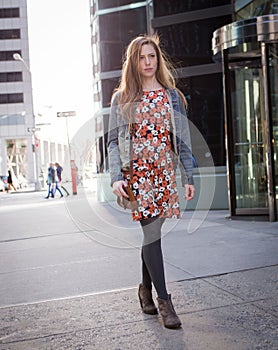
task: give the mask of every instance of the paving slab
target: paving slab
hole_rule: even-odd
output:
[[[167,287],[173,296],[173,302],[183,324],[182,328],[178,330],[168,330],[162,326],[160,316],[145,315],[141,312],[137,298],[137,289],[133,288],[72,298],[1,308],[0,350],[12,349],[28,350],[37,349],[91,349],[106,350],[129,349],[176,349],[201,350],[205,349],[218,350],[222,349],[237,350],[257,350],[264,349],[273,350],[278,348],[277,329],[278,324],[277,317],[271,310],[270,305],[277,301],[277,289],[275,283],[278,267],[271,267],[262,269],[232,273],[221,276],[170,283]],[[255,292],[251,294],[246,293],[246,288],[252,288]],[[263,293],[263,287],[267,283],[267,291]]]

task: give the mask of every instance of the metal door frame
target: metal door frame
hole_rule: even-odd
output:
[[[264,98],[265,127],[266,147],[267,178],[268,184],[267,183],[268,192],[269,214],[269,221],[277,221],[276,195],[275,181],[274,162],[274,148],[272,143],[273,137],[273,127],[271,111],[269,107],[270,105],[271,107],[270,87],[269,57],[268,52],[269,54],[268,45],[270,45],[262,41],[261,46],[261,54],[263,74]]]
[[[268,214],[269,221],[277,221],[276,193],[274,175],[274,148],[272,144],[273,135],[271,111],[269,107],[271,103],[270,94],[268,43],[278,43],[278,15],[267,15],[265,16],[257,17],[232,23],[216,30],[213,35],[212,43],[214,56],[215,61],[222,60],[224,102],[225,128],[225,142],[227,158],[227,168],[228,194],[230,213],[231,217],[242,215],[260,215],[263,213]],[[246,211],[242,210],[242,214],[236,213],[236,200],[235,173],[233,149],[234,143],[233,127],[231,117],[232,113],[230,87],[231,85],[231,79],[229,71],[229,49],[234,48],[242,44],[248,49],[248,44],[256,43],[260,42],[260,53],[263,75],[263,91],[265,127],[264,131],[266,142],[266,159],[267,179],[268,201],[268,208],[259,210],[258,212],[246,209]]]

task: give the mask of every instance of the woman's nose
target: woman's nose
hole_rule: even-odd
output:
[[[150,61],[148,57],[147,57],[145,61],[146,65],[149,65],[150,63]]]

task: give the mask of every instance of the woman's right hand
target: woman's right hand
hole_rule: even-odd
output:
[[[128,195],[124,189],[124,187],[127,187],[128,185],[126,181],[122,180],[114,182],[112,187],[113,189],[113,193],[118,196],[120,197],[124,197],[128,198]]]

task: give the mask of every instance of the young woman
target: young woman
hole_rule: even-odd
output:
[[[11,170],[8,170],[8,177],[7,181],[8,185],[7,190],[8,193],[11,189],[12,188],[15,190],[13,191],[17,191],[17,190],[13,183],[12,173]]]
[[[49,164],[48,173],[47,183],[48,185],[48,193],[46,197],[45,198],[47,199],[51,196],[53,199],[55,196],[56,189],[60,194],[60,198],[64,197],[63,196],[62,192],[59,187],[58,183],[59,183],[58,179],[56,166],[52,163]]]
[[[176,178],[176,168],[179,163],[182,181],[185,191],[185,200],[191,200],[194,195],[194,189],[192,173],[192,159],[189,130],[186,112],[186,99],[176,87],[170,64],[166,60],[159,45],[159,38],[155,36],[138,36],[128,46],[122,72],[121,80],[118,88],[112,96],[108,141],[110,174],[113,192],[119,199],[128,197],[126,189],[130,186],[137,203],[132,212],[132,219],[140,222],[144,236],[141,255],[142,259],[142,282],[139,286],[138,296],[143,312],[149,314],[157,314],[157,310],[152,297],[152,283],[157,293],[158,308],[165,327],[170,328],[177,328],[181,327],[181,322],[175,311],[166,287],[161,242],[161,228],[166,218],[179,218],[180,214]]]
[[[65,191],[67,196],[69,196],[69,192],[67,190],[62,184],[62,177],[63,167],[57,162],[55,163],[57,174],[58,182],[60,186],[60,188],[61,188]]]

